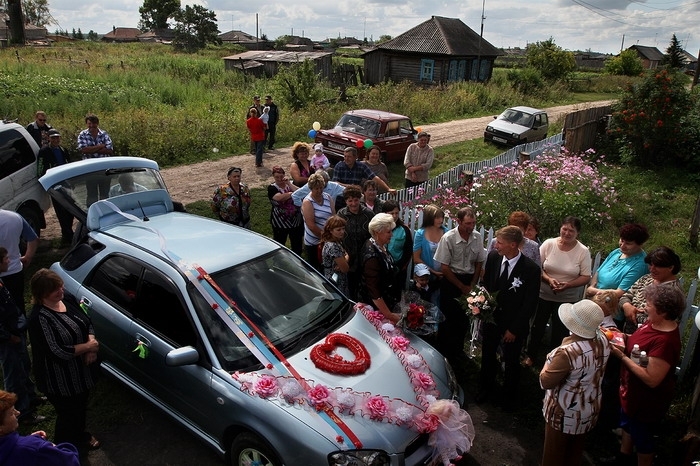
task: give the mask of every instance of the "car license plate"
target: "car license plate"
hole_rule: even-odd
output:
[[[499,137],[494,136],[493,139],[494,141],[502,143],[507,143],[507,140]]]
[[[328,142],[328,147],[331,148],[340,150],[344,150],[346,146],[344,146],[344,145],[331,142]]]

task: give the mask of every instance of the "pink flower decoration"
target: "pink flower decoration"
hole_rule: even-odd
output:
[[[432,377],[428,374],[422,372],[418,372],[414,380],[414,385],[419,388],[426,389],[431,389],[434,385],[434,381]]]
[[[414,420],[419,432],[424,433],[429,433],[433,432],[437,429],[439,424],[439,420],[437,416],[433,414],[421,413]]]
[[[312,388],[308,393],[310,401],[317,409],[321,409],[323,405],[329,401],[330,396],[330,392],[327,387],[319,384]]]
[[[255,392],[262,398],[267,398],[273,396],[277,394],[279,388],[277,380],[275,377],[268,375],[263,375],[255,382],[254,387]]]
[[[374,395],[367,400],[366,405],[367,408],[370,413],[370,418],[376,420],[380,420],[386,416],[388,409],[388,407],[382,396]]]
[[[396,336],[392,338],[392,345],[396,348],[400,349],[402,351],[406,351],[410,344],[410,340],[403,336]]]

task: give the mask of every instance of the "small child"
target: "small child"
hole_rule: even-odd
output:
[[[410,286],[410,291],[414,291],[418,293],[421,299],[428,302],[432,302],[432,297],[434,290],[430,288],[429,282],[430,280],[430,270],[424,263],[419,263],[414,266],[414,276]]]
[[[268,128],[269,114],[270,108],[269,106],[265,106],[262,110],[262,115],[258,118],[264,123],[266,131]]]
[[[323,152],[323,146],[320,142],[314,145],[315,154],[311,160],[311,164],[316,170],[321,169],[326,170],[330,166],[330,162]]]

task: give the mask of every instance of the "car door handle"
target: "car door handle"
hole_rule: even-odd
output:
[[[151,342],[144,336],[138,333],[137,333],[135,338],[137,343],[137,344],[146,345],[144,346],[150,347],[151,346]]]
[[[79,306],[83,312],[87,315],[91,309],[92,308],[92,304],[90,300],[86,297],[82,296],[79,302]]]

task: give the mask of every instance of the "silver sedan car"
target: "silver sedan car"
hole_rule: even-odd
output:
[[[224,223],[176,210],[161,179],[155,162],[141,158],[115,157],[76,162],[51,169],[39,180],[51,195],[71,210],[85,228],[65,258],[51,267],[64,279],[66,294],[91,317],[101,346],[102,368],[176,420],[217,451],[232,465],[426,465],[435,462],[424,421],[428,405],[436,399],[462,400],[462,393],[445,359],[422,340],[389,325],[370,309],[350,302],[333,285],[292,252],[267,237]],[[102,183],[108,190],[96,200],[87,198],[91,183]],[[120,181],[141,187],[118,190]]]

